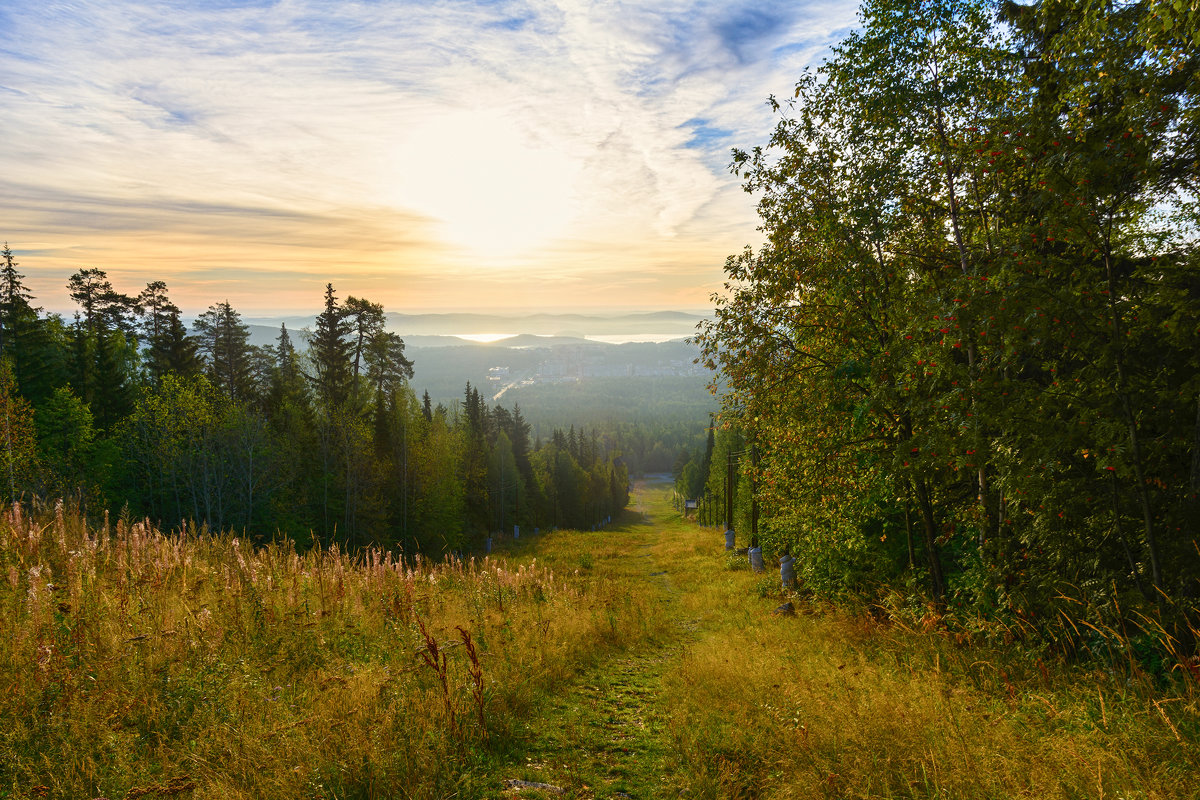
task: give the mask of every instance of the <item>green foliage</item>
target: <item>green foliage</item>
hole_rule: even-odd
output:
[[[1002,21],[996,4],[875,0],[862,6],[862,24],[819,71],[801,78],[767,147],[735,153],[733,168],[759,198],[765,246],[730,257],[715,319],[700,335],[705,360],[725,382],[724,412],[762,456],[756,465],[740,464],[761,507],[767,544],[791,547],[806,585],[822,592],[868,592],[907,573],[937,599],[993,612],[1052,615],[1064,591],[1115,609],[1132,592],[1150,602],[1195,596],[1200,376],[1195,208],[1196,142],[1189,136],[1198,92],[1196,54],[1150,6],[1004,5]],[[712,469],[708,487],[723,490],[719,469]],[[746,490],[739,490],[739,515],[747,516]]]
[[[254,398],[257,393],[254,379],[253,352],[249,343],[249,328],[241,322],[240,314],[226,301],[212,306],[195,320],[197,348],[206,365],[206,374],[211,384],[230,400],[245,402]]]
[[[348,339],[352,329],[345,312],[338,304],[332,284],[327,284],[324,309],[317,319],[317,326],[310,343],[310,356],[313,372],[310,376],[317,400],[329,408],[340,405],[348,401],[352,380],[350,355],[354,343]]]
[[[69,496],[77,492],[90,495],[90,488],[104,482],[103,475],[97,475],[101,470],[93,458],[96,441],[96,432],[92,415],[88,406],[67,387],[60,387],[37,411],[35,418],[39,456],[47,471],[48,485],[43,487],[43,494],[50,496]]]
[[[17,394],[15,380],[8,360],[0,357],[0,486],[10,502],[19,500],[33,480],[38,468],[38,456],[32,408],[26,400]]]

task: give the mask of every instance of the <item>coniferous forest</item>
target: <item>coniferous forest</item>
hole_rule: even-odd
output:
[[[556,428],[547,441],[533,441],[520,408],[490,407],[470,383],[452,409],[415,396],[408,384],[414,369],[399,335],[384,329],[384,307],[353,295],[341,301],[329,284],[314,329],[294,338],[284,325],[272,347],[254,347],[239,313],[227,302],[213,304],[188,330],[163,281],[150,282],[136,297],[117,291],[100,268],[81,269],[70,277],[68,289],[79,310],[71,320],[41,313],[7,244],[0,274],[0,403],[4,410],[2,486],[6,500],[63,500],[94,516],[111,510],[133,520],[147,517],[159,525],[242,531],[263,540],[282,535],[301,545],[399,547],[408,552],[438,553],[480,546],[488,535],[521,527],[594,527],[627,504],[628,474],[610,436]]]

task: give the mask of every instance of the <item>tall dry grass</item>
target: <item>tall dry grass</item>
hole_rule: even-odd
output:
[[[669,727],[672,783],[695,799],[768,798],[1193,798],[1200,797],[1200,686],[1189,669],[1148,668],[1138,649],[1157,631],[1154,647],[1167,654],[1178,641],[1148,616],[1135,631],[1096,624],[1086,652],[1065,653],[1030,634],[983,620],[945,620],[935,609],[909,616],[833,605],[780,590],[778,576],[754,576],[742,561],[722,563],[714,533],[707,563],[694,565],[689,605],[722,610],[706,616],[707,634],[692,644],[664,681],[663,701],[673,709]],[[785,599],[795,603],[797,616],[771,614]]]
[[[518,543],[504,557],[434,564],[377,552],[297,551],[286,542],[253,548],[229,535],[161,531],[127,520],[91,529],[69,512],[31,517],[15,506],[0,516],[0,798],[273,797],[494,797],[513,774],[582,788],[576,796],[605,796],[602,758],[586,769],[573,761],[573,741],[607,741],[609,706],[577,690],[570,731],[546,695],[581,679],[593,686],[626,683],[627,649],[652,656],[655,692],[623,695],[619,702],[651,704],[630,718],[662,720],[661,727],[639,731],[653,762],[623,765],[636,796],[711,798],[1200,798],[1200,691],[1188,669],[1150,671],[1136,656],[1137,637],[1097,624],[1089,658],[1063,659],[979,622],[939,619],[938,613],[862,613],[788,595],[801,612],[795,618],[770,615],[782,599],[777,577],[753,575],[742,559],[725,557],[721,533],[697,528],[670,511],[665,493],[644,492],[649,521],[610,532],[561,532]],[[518,769],[545,742],[562,744],[539,754],[545,774]]]
[[[650,629],[645,603],[621,586],[499,557],[435,563],[373,550],[348,555],[335,547],[299,554],[288,541],[257,548],[229,534],[157,530],[146,521],[91,527],[59,506],[53,514],[32,517],[16,504],[0,516],[0,797],[416,797],[474,796],[486,764],[516,745],[520,720],[534,698],[606,652],[638,640]]]

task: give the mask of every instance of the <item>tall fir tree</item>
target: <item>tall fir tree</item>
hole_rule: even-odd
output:
[[[241,320],[240,314],[226,301],[212,306],[197,319],[195,325],[200,353],[203,355],[208,375],[214,386],[232,400],[247,402],[254,398],[256,391],[254,380],[253,355],[249,341],[249,329]]]
[[[147,350],[147,368],[157,383],[166,375],[172,373],[185,378],[199,375],[202,371],[203,363],[199,354],[199,344],[193,336],[189,335],[183,322],[179,310],[175,309],[168,314],[164,330]]]
[[[338,302],[331,282],[326,286],[324,308],[316,321],[316,328],[310,341],[309,352],[313,373],[310,377],[318,401],[327,407],[339,407],[345,404],[350,396],[353,377],[352,370],[352,343],[347,338],[351,331],[351,326]]]
[[[0,254],[0,315],[0,357],[10,356],[16,359],[14,352],[18,348],[19,327],[28,317],[32,309],[30,303],[32,295],[24,284],[24,275],[17,271],[17,264],[6,241]]]
[[[17,270],[18,265],[6,241],[0,256],[0,358],[6,357],[10,359],[17,386],[22,395],[33,402],[43,399],[52,391],[52,384],[59,378],[56,367],[61,361],[61,354],[55,353],[39,314],[42,309],[32,306],[33,295],[24,284],[24,275]]]

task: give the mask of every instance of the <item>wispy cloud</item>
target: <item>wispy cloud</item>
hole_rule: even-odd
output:
[[[329,278],[355,294],[371,290],[391,308],[508,303],[514,305],[701,305],[719,277],[724,255],[755,239],[752,202],[725,171],[730,147],[758,144],[773,121],[761,102],[771,93],[783,93],[853,20],[853,11],[841,2],[589,2],[562,0],[325,3],[317,0],[130,2],[47,2],[16,0],[0,9],[0,101],[6,132],[0,143],[0,237],[10,240],[44,305],[65,305],[64,276],[80,266],[100,266],[129,284],[161,277],[191,307],[201,308],[223,293],[248,310],[313,306],[320,300],[291,297],[294,287]],[[298,280],[281,292],[273,286],[281,272]],[[637,282],[639,298],[621,289]]]

